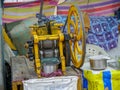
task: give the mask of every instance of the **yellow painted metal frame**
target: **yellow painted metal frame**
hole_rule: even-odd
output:
[[[12,50],[16,50],[16,48],[7,34],[4,28],[3,28],[2,32],[5,42],[9,45]]]
[[[16,82],[12,82],[12,90],[23,90],[23,84],[22,81],[16,81]],[[18,86],[20,86],[18,87]],[[19,89],[18,88],[19,88]]]
[[[38,48],[39,50],[38,45],[39,41],[46,40],[58,40],[59,41],[59,45],[60,57],[62,67],[62,71],[65,75],[66,68],[65,67],[65,58],[63,54],[63,46],[64,36],[61,32],[60,34],[48,35],[44,35],[40,36],[36,35],[33,35],[34,41],[34,47],[35,61],[34,59],[35,63],[35,70],[37,74],[38,77],[41,77],[41,64],[39,56],[39,51]]]

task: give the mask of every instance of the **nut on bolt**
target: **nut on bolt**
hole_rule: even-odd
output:
[[[27,48],[29,47],[29,44],[27,43],[25,43],[24,47]]]

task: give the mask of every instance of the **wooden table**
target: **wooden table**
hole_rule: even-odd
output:
[[[11,62],[12,76],[12,90],[23,90],[22,80],[23,81],[24,80],[33,79],[37,78],[37,76],[34,70],[34,62],[33,61],[29,61],[26,57],[22,56],[14,56],[16,57],[11,57]],[[73,76],[75,75],[79,77],[80,79],[79,78],[79,82],[78,85],[79,83],[78,87],[79,89],[77,90],[83,90],[81,89],[82,87],[81,74],[82,73],[78,71],[77,74],[71,67],[67,67],[66,73],[67,77],[68,75]]]

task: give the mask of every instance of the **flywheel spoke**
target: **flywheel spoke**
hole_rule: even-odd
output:
[[[74,53],[75,57],[77,53],[76,45],[76,42],[74,42]]]
[[[70,25],[72,25],[74,30],[76,30],[76,26],[74,21],[72,20],[70,20]],[[75,32],[74,31],[74,33],[75,33]]]
[[[77,50],[80,55],[82,55],[83,54],[81,49],[79,45],[78,46],[78,42],[77,41],[76,46]]]
[[[76,13],[76,12],[73,13],[74,17],[75,28],[76,27],[74,30],[75,30],[75,34],[78,34],[78,26],[79,18],[77,14]]]

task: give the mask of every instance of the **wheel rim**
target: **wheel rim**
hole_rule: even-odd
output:
[[[70,50],[72,58],[73,65],[78,68],[82,66],[84,62],[86,46],[84,45],[86,45],[85,36],[85,30],[84,26],[83,17],[80,11],[77,6],[72,5],[69,10],[67,20],[67,27],[68,31],[67,31],[70,35],[72,39],[69,41],[70,45]]]

